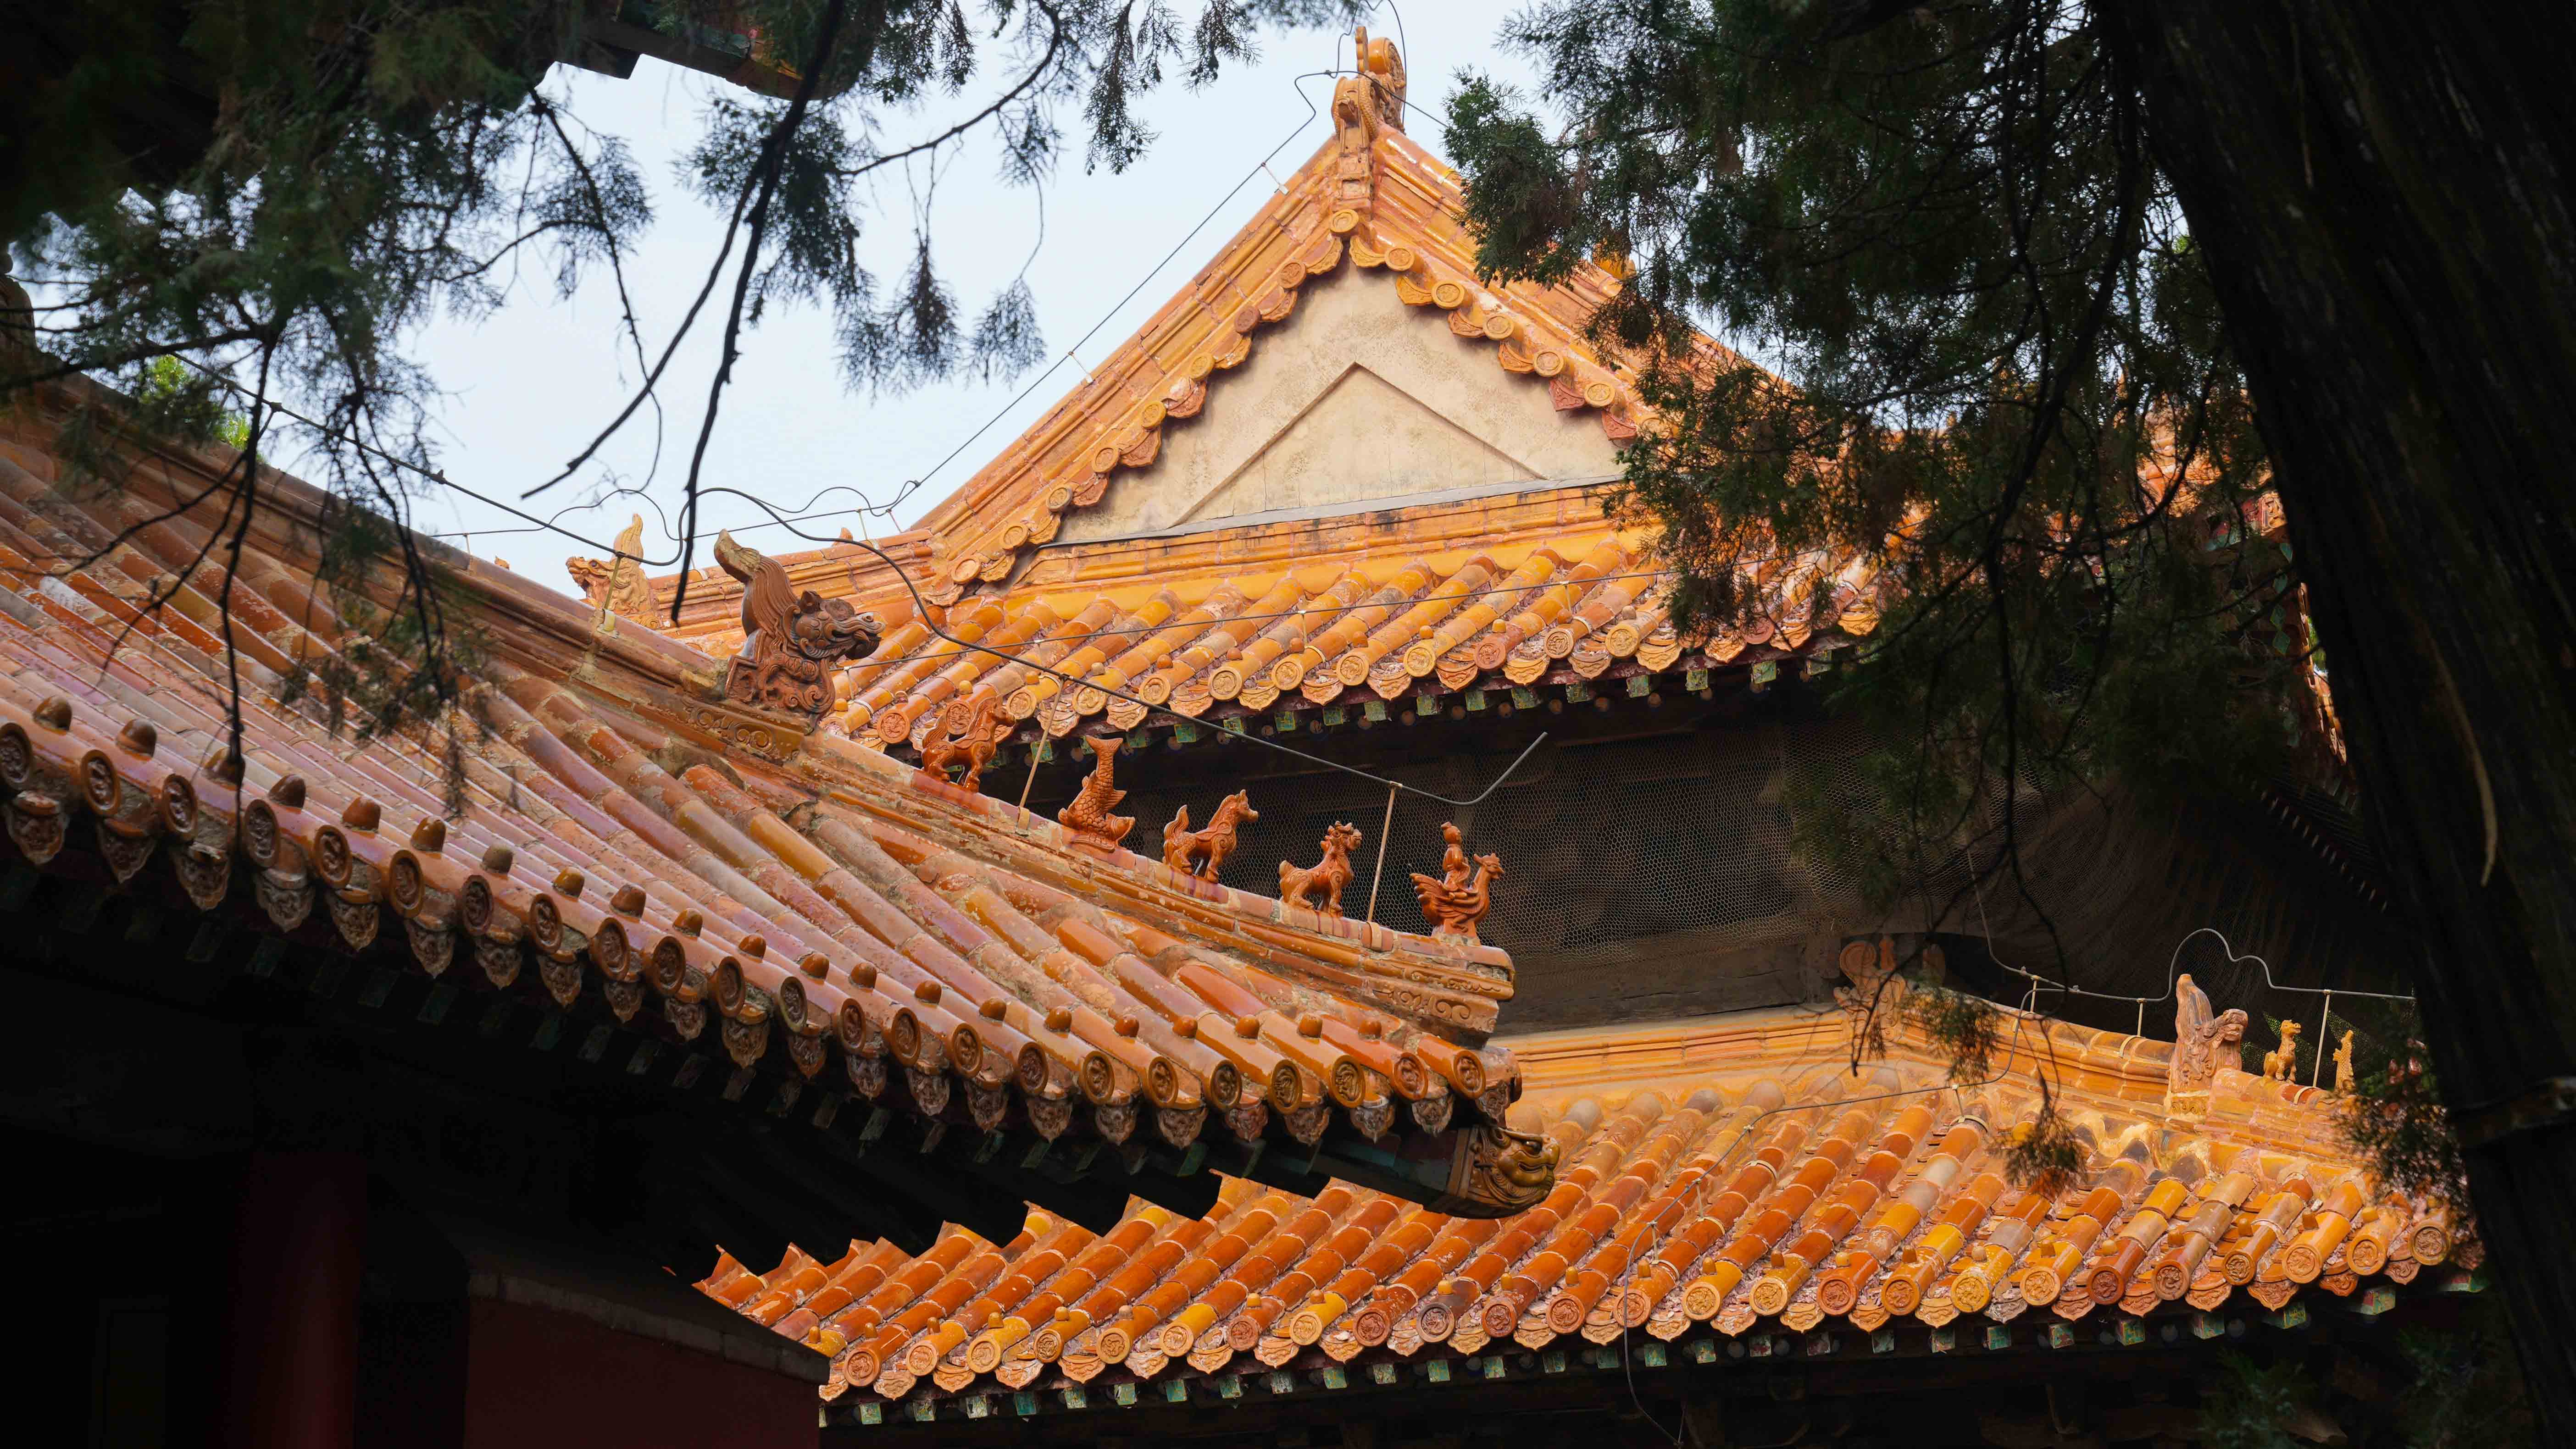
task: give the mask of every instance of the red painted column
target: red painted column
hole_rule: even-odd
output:
[[[224,1405],[216,1443],[226,1449],[351,1449],[355,1430],[359,1300],[367,1200],[366,1163],[354,1155],[319,1153],[262,1153],[251,1156],[237,1206],[225,1354]]]
[[[587,1449],[591,1446],[683,1446],[687,1449],[816,1449],[818,1386],[758,1366],[612,1329],[574,1314],[512,1302],[475,1298],[471,1303],[462,1449]]]

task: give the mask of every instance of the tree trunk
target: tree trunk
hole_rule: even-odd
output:
[[[2372,828],[2424,946],[2416,974],[2432,1056],[2469,1155],[2473,1207],[2518,1338],[2545,1441],[2576,1444],[2576,1138],[2558,1081],[2576,1072],[2576,537],[2568,479],[2576,454],[2576,91],[2564,63],[2576,50],[2576,6],[2430,6],[2416,0],[2294,5],[2281,0],[2147,0],[2104,6],[2147,103],[2150,134],[2206,257],[2249,377]]]

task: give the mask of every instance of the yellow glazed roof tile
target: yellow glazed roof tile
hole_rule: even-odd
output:
[[[1229,1179],[1215,1208],[1192,1221],[1137,1203],[1095,1272],[1043,1258],[991,1290],[991,1307],[954,1321],[920,1311],[848,1351],[825,1319],[782,1314],[778,1305],[876,1260],[854,1257],[827,1269],[796,1253],[748,1289],[732,1264],[701,1285],[720,1299],[842,1357],[829,1396],[860,1388],[899,1399],[944,1366],[940,1392],[1023,1386],[1050,1371],[1079,1384],[1114,1366],[1148,1379],[1284,1364],[1309,1347],[1340,1363],[1363,1353],[1473,1352],[1505,1338],[1532,1350],[1569,1336],[1602,1343],[1637,1329],[1668,1340],[1703,1322],[1732,1337],[1772,1322],[1794,1329],[1912,1318],[1937,1328],[1972,1313],[2000,1323],[2040,1307],[2062,1322],[2102,1310],[2135,1316],[2177,1301],[2210,1313],[2240,1288],[2271,1310],[2311,1285],[2346,1294],[2365,1278],[2407,1282],[2428,1266],[2477,1258],[2442,1202],[2374,1191],[2337,1140],[2325,1094],[2221,1068],[2198,1100],[2170,1098],[2170,1045],[2024,1017],[1992,1085],[1954,1091],[1907,1027],[1894,1030],[1888,1063],[1855,1080],[1842,1032],[1800,1014],[1753,1015],[1521,1039],[1533,1089],[1514,1119],[1561,1151],[1553,1190],[1519,1216],[1456,1220],[1341,1183],[1310,1201]],[[2083,1166],[2069,1182],[2016,1188],[2005,1179],[2004,1152],[2036,1104],[2027,1069],[2045,1060],[2063,1073],[2059,1104],[2082,1147]],[[944,1240],[932,1281],[994,1282],[1002,1269]],[[1699,1038],[1732,1040],[1721,1066],[1690,1067]],[[2284,1109],[2260,1124],[2219,1108],[2260,1102]],[[1031,1250],[1026,1237],[993,1256],[1017,1266]]]

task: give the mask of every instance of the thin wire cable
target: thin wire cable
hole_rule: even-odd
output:
[[[1924,1087],[1897,1089],[1855,1097],[1839,1097],[1829,1101],[1798,1103],[1768,1109],[1739,1124],[1736,1135],[1713,1159],[1711,1170],[1690,1189],[1691,1213],[1704,1206],[1711,1186],[1720,1179],[1716,1169],[1724,1166],[1760,1123],[1776,1115],[1835,1107],[1848,1107],[1867,1102],[1950,1092],[1958,1095],[1962,1112],[1967,1108],[1966,1093],[1997,1085],[2008,1079],[2014,1059],[2024,1050],[2024,1037],[2031,1022],[2045,1019],[2035,1010],[2036,986],[2026,992],[2021,1011],[2015,1015],[2011,1040],[2003,1054],[2003,1065],[1987,1078],[1973,1083],[1948,1082]],[[2048,1091],[2046,1076],[2034,1064],[2034,1074]],[[2036,1051],[2031,1055],[2035,1064],[2041,1059]],[[1623,1358],[1627,1330],[1623,1327]]]
[[[2025,996],[2025,1010],[2035,1010],[2040,990],[2055,990],[2061,994],[2135,1003],[2139,1010],[2132,1037],[2143,1040],[2143,1007],[2175,996],[2179,975],[2179,958],[2184,947],[2204,932],[2217,938],[2230,966],[2249,959],[2262,967],[2265,985],[2270,990],[2323,995],[2323,1003],[2312,1086],[2320,1080],[2325,1053],[2323,1040],[2329,1033],[2332,997],[2337,994],[2417,1004],[2416,995],[2369,992],[2351,989],[2296,986],[2276,981],[2268,960],[2252,953],[2238,954],[2225,934],[2212,926],[2199,927],[2179,939],[2170,957],[2166,990],[2153,998],[2097,992],[2060,982],[2006,962],[1996,951],[1982,893],[1982,872],[1970,876],[1988,956],[2001,969],[2024,978],[2030,985]]]
[[[2011,1044],[2003,1054],[2004,1065],[1986,1079],[1972,1083],[1951,1082],[1817,1102],[1787,1104],[1760,1112],[1738,1125],[1735,1138],[1715,1155],[1707,1172],[1690,1188],[1683,1218],[1696,1214],[1705,1206],[1711,1187],[1722,1179],[1721,1170],[1761,1122],[1778,1115],[1829,1108],[1849,1108],[1863,1103],[1947,1092],[1956,1095],[1963,1115],[1968,1109],[1967,1094],[2002,1083],[2010,1074],[2012,1060],[2022,1049],[2023,1032],[2034,1016],[2017,1016]],[[1681,1433],[1667,1430],[1646,1411],[1637,1393],[1629,1347],[1634,1328],[1626,1324],[1623,1306],[1620,1338],[1623,1373],[1633,1404],[1646,1421],[1678,1447],[1686,1443]],[[1645,1246],[1641,1243],[1632,1248],[1620,1273],[1618,1302],[1623,1303],[1638,1256]]]
[[[916,614],[931,634],[957,646],[1029,668],[1077,687],[1101,688],[1084,680],[953,635],[927,621],[929,607],[913,581],[887,553],[872,542],[835,538],[827,539],[807,532],[782,518],[766,501],[737,489],[719,488],[706,491],[742,497],[772,516],[775,523],[808,542],[846,545],[868,552],[887,565],[911,597]],[[1466,798],[1450,797],[1319,756],[1262,736],[1226,731],[1227,735],[1329,769],[1444,804],[1465,807],[1482,802],[1511,777],[1549,734],[1539,733],[1481,792]],[[623,551],[602,544],[482,494],[370,444],[331,430],[280,403],[269,401],[262,404],[405,469],[506,510],[557,533],[616,557]],[[1197,723],[1186,716],[1119,691],[1103,689],[1104,693],[1177,723]],[[239,385],[210,372],[226,385],[243,392]]]
[[[1340,75],[1339,69],[1329,68],[1290,77],[1290,84],[1309,111],[1182,235],[1158,262],[1076,340],[989,417],[921,475],[907,480],[894,497],[880,505],[852,485],[831,485],[811,497],[796,518],[857,513],[893,519],[896,510],[1026,400],[1076,352],[1119,315],[1201,233],[1268,164],[1321,116],[1321,110],[1302,88],[1303,80]],[[457,483],[438,470],[428,469],[364,443],[272,400],[267,405],[321,432],[525,520],[527,527],[459,529],[426,536],[442,539],[476,536],[493,537],[552,531],[616,557],[618,550],[562,528],[555,521],[566,513],[605,506],[606,498],[567,507],[546,520]],[[858,506],[824,515],[811,512],[812,504],[836,489],[851,491],[863,501]],[[236,380],[185,357],[189,366],[239,392],[244,391]],[[660,568],[677,563],[680,553],[668,559],[637,558],[639,563]],[[775,520],[745,525],[744,532],[781,525]],[[680,542],[663,519],[663,531],[676,545]]]
[[[1096,688],[1111,697],[1146,709],[1148,718],[1159,715],[1173,722],[1195,724],[1195,719],[1120,691],[1110,690],[1054,669],[954,635],[928,622],[929,610],[912,578],[883,550],[872,542],[815,535],[795,526],[796,522],[760,498],[738,489],[720,487],[701,490],[701,496],[729,494],[744,499],[771,516],[769,522],[745,528],[780,527],[806,541],[825,545],[844,544],[866,551],[888,566],[910,595],[918,618],[932,635],[965,651],[970,650],[1038,672],[1079,688]],[[334,438],[404,469],[524,520],[533,530],[552,532],[615,557],[637,557],[577,533],[550,518],[542,518],[448,478],[443,471],[427,468],[329,426],[273,399],[260,399],[262,405],[293,418],[327,437]],[[1449,796],[1385,777],[1260,736],[1226,730],[1235,737],[1318,766],[1446,805],[1465,807],[1481,803],[1511,777],[1549,734],[1539,733],[1482,791],[1464,798]],[[1331,69],[1293,76],[1292,82],[1310,115],[1270,150],[1160,261],[1106,315],[1071,346],[1082,347],[1142,290],[1236,194],[1321,113],[1302,88],[1302,80],[1339,74]],[[1039,384],[1044,373],[919,479],[908,481],[913,488],[951,462]],[[237,392],[245,391],[237,381],[191,360],[189,365]],[[665,560],[637,558],[638,563],[664,567],[677,562],[681,554]],[[1483,593],[1520,592],[1516,589],[1492,589]],[[489,535],[499,530],[471,530]]]
[[[962,639],[929,622],[929,606],[911,579],[874,543],[836,539],[815,541],[845,543],[870,553],[889,566],[911,596],[916,616],[927,631],[964,651],[971,650],[1052,677],[1078,688],[1091,688],[1146,710],[1148,718],[1159,715],[1175,723],[1198,723],[1193,719],[1153,703],[973,641]],[[1484,789],[1469,797],[1450,797],[1279,743],[1274,739],[1231,731],[1219,732],[1314,764],[1429,800],[1459,807],[1477,805],[1494,793],[1549,736],[1542,731]],[[782,521],[789,532],[811,540],[815,537]],[[739,494],[760,507],[768,506],[749,494]]]
[[[427,533],[428,537],[443,540],[553,532],[615,557],[633,557],[641,566],[668,567],[685,555],[684,544],[655,500],[641,488],[621,487],[598,499],[567,506],[542,519],[457,482],[438,470],[427,469],[328,427],[293,409],[271,401],[267,405],[330,437],[338,439],[526,521],[526,526],[514,528],[476,528]],[[1268,171],[1269,163],[1322,114],[1302,86],[1303,80],[1344,75],[1337,50],[1334,66],[1290,77],[1291,84],[1309,112],[1220,198],[1130,289],[1069,347],[982,424],[921,475],[905,481],[893,499],[881,504],[870,501],[866,492],[847,484],[829,485],[810,496],[805,503],[783,515],[773,510],[771,520],[744,525],[745,533],[815,517],[836,517],[852,514],[883,517],[891,522],[897,509],[1016,408],[1069,359],[1081,365],[1074,353],[1107,326],[1249,184],[1253,176]],[[631,555],[560,526],[559,520],[569,513],[594,510],[621,496],[641,497],[654,506],[662,535],[676,547],[671,557],[664,559]],[[850,509],[818,510],[813,505],[837,490],[852,493],[861,501]],[[1230,621],[1258,621],[1340,611],[1300,609],[1268,614],[1230,616]],[[1592,582],[1673,576],[1670,569],[1601,576]],[[203,373],[240,392],[238,383],[192,360],[182,359]],[[1521,591],[1515,588],[1497,587],[1456,595],[1461,600]],[[1141,627],[1129,630],[1105,630],[1091,637],[1149,633],[1155,630]],[[1381,0],[1379,6],[1395,14],[1400,40],[1405,33],[1401,13]],[[701,489],[701,494],[719,493],[752,497],[733,488]],[[1438,118],[1407,101],[1409,107],[1432,119]],[[837,539],[819,540],[826,544],[848,541]],[[815,536],[790,529],[811,541]],[[1772,555],[1747,561],[1767,562]],[[1352,74],[1359,73],[1356,60]]]
[[[1303,89],[1303,80],[1343,75],[1336,52],[1336,65],[1290,77],[1290,83],[1309,112],[1220,198],[1115,305],[997,411],[919,477],[908,479],[893,499],[881,504],[868,501],[866,493],[849,485],[831,485],[812,496],[793,518],[855,514],[892,518],[897,509],[1018,406],[1126,307],[1257,175],[1267,171],[1270,162],[1320,116],[1321,111]],[[651,497],[640,489],[622,488],[589,503],[569,505],[544,519],[453,480],[439,470],[424,467],[346,434],[274,399],[261,399],[261,404],[317,431],[525,521],[526,527],[458,529],[424,535],[439,540],[552,532],[614,557],[634,557],[639,564],[664,568],[676,564],[684,552],[677,550],[668,559],[634,556],[561,526],[558,521],[567,513],[597,509],[618,495]],[[826,514],[810,511],[812,504],[836,489],[854,492],[863,501],[855,507]],[[235,379],[184,356],[180,361],[236,392],[248,392]],[[770,521],[745,525],[744,532],[784,525],[785,519],[774,516]],[[667,516],[661,516],[662,533],[676,545],[683,543],[671,530]],[[1442,119],[1408,100],[1404,105],[1429,119]],[[1381,5],[1396,15],[1400,39],[1405,35],[1401,14],[1381,0]]]
[[[1411,55],[1408,37],[1400,10],[1389,0],[1376,0],[1371,9],[1383,9],[1393,16],[1398,28],[1399,49],[1402,54],[1407,56]]]
[[[662,536],[676,543],[679,537],[671,530],[668,516],[645,487],[623,484],[598,497],[565,505],[550,516],[545,523],[513,528],[483,528],[425,532],[425,536],[442,540],[480,535],[492,537],[548,532],[553,522],[571,513],[597,510],[622,497],[640,498],[650,505],[660,521]],[[884,513],[900,504],[900,497],[893,503],[879,505],[869,502],[866,493],[851,484],[826,485],[791,512],[795,518]],[[858,507],[825,511],[814,507],[821,499],[837,492],[847,492],[861,500]]]
[[[578,533],[549,518],[543,518],[449,478],[443,471],[426,467],[324,423],[277,399],[260,397],[230,376],[183,356],[178,360],[237,394],[251,398],[255,406],[298,421],[324,437],[334,439],[382,461],[501,510],[535,526],[526,530],[472,529],[461,532],[488,536],[506,532],[551,532],[613,557],[635,557],[640,564],[666,567],[680,561],[676,550],[669,559],[644,559]],[[559,509],[557,517],[576,508],[596,508],[598,502]],[[631,492],[649,498],[639,490],[618,490],[622,493]],[[668,531],[667,515],[663,515],[666,535]]]
[[[1102,685],[1092,685],[1089,679],[1081,679],[1058,669],[1052,669],[1044,664],[1036,664],[1013,654],[1004,654],[986,643],[978,643],[954,636],[943,628],[930,622],[930,606],[922,597],[920,589],[888,553],[874,544],[855,538],[824,538],[816,533],[808,533],[782,517],[765,500],[738,489],[726,489],[726,486],[716,486],[716,489],[702,489],[707,494],[729,494],[740,499],[746,499],[754,507],[760,507],[761,512],[770,512],[770,521],[787,530],[798,538],[803,538],[811,543],[848,543],[849,548],[859,548],[867,553],[872,553],[889,571],[893,571],[897,582],[904,584],[904,592],[912,596],[912,607],[914,607],[914,618],[920,618],[923,627],[941,641],[947,641],[958,647],[958,651],[976,651],[976,654],[987,654],[1010,664],[1023,664],[1024,669],[1031,669],[1039,674],[1045,674],[1075,687],[1090,687],[1090,690],[1099,690],[1115,700],[1123,700],[1146,710],[1146,718],[1154,718],[1154,715],[1160,715],[1173,723],[1188,723],[1195,727],[1195,719],[1164,707],[1119,690],[1110,690]],[[1405,795],[1420,795],[1427,800],[1439,800],[1445,806],[1474,806],[1502,787],[1502,782],[1510,779],[1535,749],[1541,744],[1545,744],[1549,734],[1543,731],[1526,746],[1522,746],[1522,752],[1512,757],[1512,764],[1507,764],[1502,775],[1498,775],[1482,790],[1465,798],[1455,798],[1455,795],[1444,795],[1436,790],[1423,790],[1417,785],[1408,785],[1400,780],[1390,780],[1382,775],[1377,775],[1349,764],[1342,764],[1339,759],[1325,759],[1319,754],[1310,754],[1294,746],[1253,734],[1236,734],[1236,731],[1223,731],[1236,739],[1241,739],[1266,749],[1271,749],[1311,764],[1318,764],[1326,770],[1333,770],[1344,775],[1353,775],[1376,785],[1386,785],[1387,790],[1404,790]],[[552,533],[559,533],[589,548],[598,548],[599,553],[608,553],[608,556],[627,556],[631,557],[631,553],[624,553],[620,549],[573,532],[556,522],[545,520],[517,507],[466,486],[431,468],[425,468],[386,451],[356,438],[350,438],[343,432],[335,432],[299,412],[275,401],[269,401],[265,405],[305,425],[329,432],[332,438],[340,438],[343,442],[370,453],[398,466],[444,486],[448,486],[478,502],[485,502],[531,522]],[[209,376],[216,376],[216,381],[224,381],[224,386],[232,386],[233,391],[242,391],[239,383],[234,383],[216,373],[209,373]],[[1489,589],[1489,592],[1517,592],[1517,589]],[[652,558],[639,558],[639,564],[652,564]],[[668,558],[661,564],[669,564],[678,558]]]
[[[2204,933],[2218,938],[2230,966],[2249,960],[2261,966],[2267,990],[2331,996],[2342,995],[2368,999],[2417,1003],[2416,994],[2382,993],[2349,988],[2326,988],[2278,982],[2267,959],[2252,953],[2238,954],[2227,937],[2215,927],[2203,925],[2180,938],[2169,960],[2168,985],[2160,995],[2146,997],[2098,992],[2054,980],[1996,959],[1999,968],[2033,982],[2033,992],[2044,989],[2065,994],[2109,1001],[2134,1002],[2142,1005],[2162,1002],[2174,997],[2182,948]]]
[[[1267,171],[1271,161],[1320,117],[1321,111],[1302,89],[1303,80],[1339,73],[1330,69],[1294,75],[1290,82],[1309,112],[1214,204],[1127,293],[996,412],[920,476],[907,481],[895,499],[882,507],[868,509],[892,520],[892,510],[939,473],[1013,411],[1070,359],[1083,370],[1087,380],[1094,374],[1074,355],[1123,311],[1242,190],[1255,175]],[[743,531],[779,525],[774,522],[750,525]]]
[[[1269,612],[1226,615],[1223,622],[1250,622],[1317,615],[1335,615],[1368,606],[1363,603],[1322,608],[1301,608]],[[1440,596],[1436,601],[1426,598],[1424,602],[1461,601],[1563,586],[1562,581],[1551,581],[1533,585],[1505,586],[1476,589]],[[1102,629],[1082,635],[1084,639],[1148,635],[1183,626],[1168,622],[1160,625]],[[1585,582],[1595,584],[1616,580],[1669,578],[1674,575],[1672,570],[1652,570],[1605,575]],[[834,538],[828,543],[858,545],[859,540]],[[729,489],[710,490],[749,498],[754,496]]]

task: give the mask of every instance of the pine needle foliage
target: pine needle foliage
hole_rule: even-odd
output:
[[[2018,1023],[1993,1003],[1969,993],[1917,979],[1900,994],[1893,1014],[1925,1037],[1933,1050],[1946,1059],[1947,1080],[1961,1086],[1980,1086],[1997,1080],[1997,1053],[2007,1048],[2007,1033]],[[2075,1182],[2084,1164],[2084,1144],[2059,1110],[2054,1087],[2045,1071],[2034,1071],[2031,1082],[2039,1100],[2028,1116],[2009,1127],[2003,1138],[2005,1176],[2013,1185],[2042,1194],[2056,1194]],[[1862,1038],[1862,1050],[1884,1053],[1883,1015],[1873,1004]]]
[[[2374,1179],[2388,1190],[2439,1198],[2451,1204],[2455,1213],[2466,1213],[2469,1203],[2467,1173],[2460,1143],[2440,1096],[2435,1073],[2409,1060],[2360,1077],[2352,1094],[2338,1100],[2338,1128],[2346,1144],[2370,1166]]]
[[[702,404],[680,505],[682,569],[693,560],[699,478],[734,361],[774,304],[829,308],[847,381],[862,390],[904,389],[961,373],[1007,380],[1047,356],[1024,276],[979,308],[961,301],[936,266],[930,189],[971,137],[994,138],[1006,181],[1039,187],[1054,174],[1076,115],[1090,165],[1132,165],[1152,138],[1132,108],[1170,70],[1195,87],[1255,54],[1260,30],[1347,17],[1358,0],[1202,0],[1187,16],[1160,0],[664,0],[604,7],[587,0],[71,0],[20,12],[5,35],[22,60],[0,114],[0,242],[46,300],[16,329],[16,283],[0,283],[0,314],[24,345],[0,346],[0,402],[80,374],[121,387],[63,433],[73,487],[118,488],[137,445],[222,444],[234,457],[213,493],[225,516],[207,550],[219,562],[241,547],[268,459],[292,455],[334,498],[324,570],[359,642],[284,689],[363,733],[445,727],[473,689],[481,647],[458,628],[452,582],[403,524],[441,465],[431,428],[441,384],[413,351],[432,318],[479,318],[504,305],[512,278],[534,275],[565,297],[603,271],[614,279],[638,387],[546,487],[577,476],[655,400],[679,341],[692,330],[721,329],[720,369]],[[549,72],[561,62],[602,63],[602,25],[637,26],[699,55],[737,84],[707,104],[681,181],[728,222],[674,336],[646,339],[626,264],[658,206],[626,140],[588,127]],[[881,196],[912,196],[889,277],[867,262]]]
[[[2288,1428],[2309,1410],[2314,1389],[2296,1362],[2258,1363],[2242,1353],[2230,1352],[2221,1356],[2221,1390],[2205,1394],[2199,1443],[2207,1449],[2304,1449],[2304,1438]]]
[[[1801,848],[1847,868],[1882,900],[1944,880],[1961,906],[1961,871],[2026,897],[2016,848],[2038,800],[2111,785],[2145,799],[2259,784],[2280,768],[2311,709],[2296,576],[2284,551],[2242,529],[2267,480],[2267,462],[2204,266],[2143,137],[2138,94],[2096,2],[2029,0],[1781,5],[1769,0],[1546,0],[1512,19],[1506,35],[1542,68],[1544,102],[1471,77],[1449,99],[1448,131],[1487,276],[1558,281],[1586,258],[1609,258],[1629,279],[1590,322],[1594,342],[1635,371],[1660,420],[1623,451],[1625,487],[1613,510],[1658,525],[1682,625],[1707,631],[1838,615],[1871,591],[1883,611],[1860,668],[1835,671],[1832,693],[1881,743],[1863,767],[1874,789],[1802,809]]]
[[[2079,1182],[2085,1162],[2085,1145],[2058,1109],[2054,1093],[2045,1077],[2035,1075],[2035,1083],[2042,1094],[2040,1107],[2027,1121],[2018,1124],[2007,1134],[2004,1162],[2007,1180],[2036,1194],[2058,1196]]]
[[[2523,1449],[2543,1443],[2520,1368],[2503,1304],[2486,1297],[2466,1310],[2460,1332],[2440,1334],[2415,1329],[2400,1336],[2398,1348],[2415,1378],[2400,1408],[2397,1427],[2409,1449]]]
[[[1901,997],[1901,1014],[1907,1022],[1923,1032],[1948,1060],[1949,1077],[1954,1082],[1981,1083],[1991,1079],[1994,1054],[2000,1040],[2001,1015],[1992,1004],[1977,996],[1935,985],[1914,984]]]

